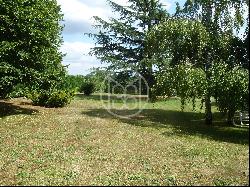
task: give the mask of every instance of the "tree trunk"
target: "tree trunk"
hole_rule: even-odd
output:
[[[212,118],[211,103],[210,96],[208,93],[205,98],[205,124],[208,125],[212,125]]]
[[[148,95],[149,102],[154,102],[156,99],[155,94],[153,92],[153,87],[155,83],[155,81],[153,73],[152,68],[148,67],[149,68],[145,68],[145,74],[143,75],[144,77],[147,82],[147,85],[149,87],[145,89],[148,89]]]
[[[228,112],[227,122],[229,126],[230,124],[230,126],[234,125],[234,120],[235,110],[234,109],[230,109]]]
[[[212,1],[207,1],[207,2],[203,4],[202,11],[202,22],[206,28],[207,28],[208,32],[212,32]],[[212,115],[211,106],[211,102],[210,97],[211,99],[211,95],[208,90],[207,93],[205,97],[205,121],[206,125],[211,125],[212,123]],[[211,51],[212,50],[208,48],[206,52],[208,55],[206,59],[205,57],[205,64],[206,78],[209,83],[210,78],[209,73],[209,71],[208,71],[212,63]]]
[[[150,85],[149,88],[149,92],[148,99],[149,97],[149,102],[155,102],[156,100],[156,96],[153,91],[153,85]]]

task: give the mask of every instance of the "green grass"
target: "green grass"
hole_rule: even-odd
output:
[[[226,127],[225,122],[214,107],[215,117],[215,124],[210,127],[204,125],[203,112],[199,110],[193,111],[191,105],[186,106],[184,112],[180,112],[180,102],[177,98],[147,104],[145,109],[137,116],[130,119],[120,119],[109,114],[105,109],[98,95],[87,97],[78,95],[71,104],[64,108],[51,109],[33,106],[26,99],[15,99],[7,101],[0,101],[0,185],[249,185],[249,128]],[[118,110],[122,103],[114,98],[115,107],[114,111],[120,114],[126,114],[134,112],[130,109]]]

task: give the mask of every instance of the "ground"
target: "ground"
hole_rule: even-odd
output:
[[[22,98],[9,100],[0,100],[0,185],[249,185],[249,128],[227,127],[215,109],[215,121],[213,126],[204,125],[203,113],[199,110],[193,111],[189,104],[182,113],[180,110],[180,101],[176,98],[148,104],[141,114],[130,119],[121,119],[108,114],[97,95],[88,97],[78,96],[66,108],[49,109],[31,105],[30,101]],[[119,113],[128,113],[125,108]]]

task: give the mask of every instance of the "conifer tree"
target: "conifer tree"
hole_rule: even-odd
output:
[[[92,48],[91,54],[94,55],[103,62],[108,63],[110,69],[120,70],[127,69],[127,68],[136,70],[140,72],[142,76],[146,79],[150,88],[149,93],[151,93],[151,89],[154,83],[154,79],[152,67],[153,64],[146,59],[150,59],[150,54],[146,52],[145,47],[145,40],[146,32],[150,30],[154,25],[164,21],[169,17],[168,12],[164,9],[164,5],[159,2],[159,0],[128,0],[128,6],[122,6],[110,0],[107,0],[113,11],[119,14],[119,18],[112,18],[108,21],[103,19],[99,17],[94,17],[96,22],[95,28],[100,31],[96,34],[88,34],[96,40],[96,47]],[[149,97],[152,98],[152,94],[149,94]]]

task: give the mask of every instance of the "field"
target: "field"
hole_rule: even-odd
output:
[[[180,101],[176,98],[147,104],[142,113],[130,119],[120,119],[109,114],[101,103],[98,95],[88,97],[78,96],[65,108],[50,109],[31,105],[30,101],[23,98],[8,100],[0,100],[0,185],[249,185],[249,128],[227,127],[219,113],[213,108],[215,115],[215,121],[212,127],[204,126],[203,113],[199,110],[193,111],[189,104],[182,113],[180,110]],[[129,110],[119,110],[120,114],[127,114]],[[121,103],[117,99],[117,106]]]

